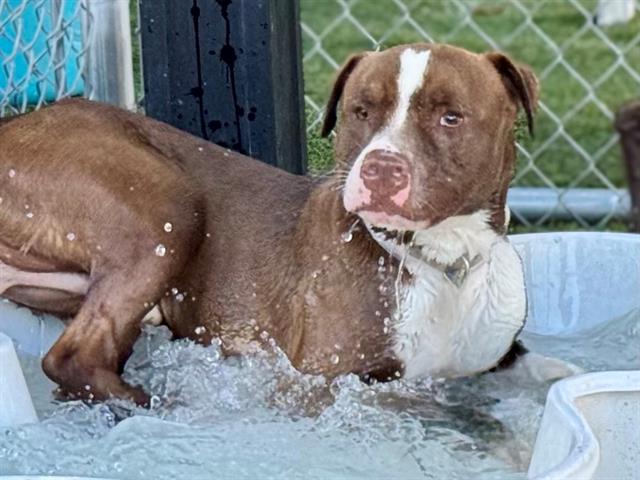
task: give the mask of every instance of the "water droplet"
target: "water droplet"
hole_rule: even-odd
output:
[[[24,204],[26,205],[24,206],[27,211],[29,209],[29,205],[28,204]]]
[[[385,262],[385,258],[382,256],[380,256],[378,260],[378,265],[380,266],[384,266]]]
[[[260,338],[263,340],[267,340],[269,337],[269,335],[267,331],[264,331],[260,333]]]
[[[84,388],[86,391],[90,391],[91,389],[91,385],[87,384],[84,387]]]
[[[388,326],[384,326],[383,328],[383,332],[384,334],[388,334],[389,330],[389,327]]]
[[[14,178],[16,174],[16,171],[14,169],[10,169],[8,173],[9,178]]]
[[[166,247],[162,244],[158,244],[155,248],[155,255],[157,256],[164,257],[166,254]]]
[[[375,316],[379,317],[381,316],[381,312],[377,310],[375,312]]]
[[[34,217],[34,216],[33,212],[28,212],[26,215],[26,217],[30,219]]]
[[[341,234],[341,239],[344,243],[348,243],[352,241],[353,237],[353,234],[350,230]]]
[[[171,289],[171,294],[175,296],[176,295],[177,295],[179,291],[178,289],[174,287],[174,288]]]
[[[358,355],[359,359],[363,360],[365,358],[365,354],[363,353],[361,353]]]
[[[384,325],[388,326],[389,325],[391,321],[389,317],[385,317],[383,320]]]
[[[173,225],[169,222],[168,222],[164,224],[164,231],[168,233],[170,233],[173,229]]]
[[[176,301],[180,302],[184,301],[184,295],[180,293],[176,295]]]
[[[329,260],[329,256],[328,255],[324,255],[320,258],[324,261],[328,261]]]
[[[70,232],[66,236],[67,240],[72,241],[74,241],[76,239],[76,235],[75,234]]]
[[[338,355],[336,354],[332,354],[330,358],[331,363],[335,365],[336,365],[339,363],[340,359]]]
[[[204,150],[203,147],[198,147],[198,151],[202,152]]]
[[[201,335],[205,333],[206,332],[206,328],[203,326],[199,326],[195,328],[194,331],[197,335]]]

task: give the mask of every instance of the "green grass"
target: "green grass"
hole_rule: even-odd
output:
[[[541,79],[541,99],[562,121],[565,130],[589,156],[601,150],[613,133],[612,119],[601,112],[593,101],[589,101],[572,117],[563,119],[589,92],[560,63],[550,68],[557,57],[556,52],[529,26],[516,35],[511,33],[527,18],[509,2],[501,0],[463,0],[471,8],[473,20],[502,50],[517,60],[531,66]],[[586,17],[566,0],[522,0],[522,4],[534,12],[532,21],[540,31],[559,46],[563,58],[590,84],[597,82],[600,76],[617,61],[617,55],[594,33],[584,28],[587,22]],[[465,14],[450,0],[405,0],[416,23],[436,41],[450,43],[478,52],[494,50],[472,27],[462,25]],[[559,187],[605,187],[595,173],[585,173],[587,163],[565,139],[557,138],[535,160],[536,166]],[[361,0],[352,3],[351,13],[376,40],[398,24],[402,12],[389,0]],[[343,22],[322,40],[322,47],[339,63],[355,52],[372,49],[371,41],[349,22]],[[640,96],[640,85],[619,65],[611,77],[596,88],[596,96],[612,113],[623,103]],[[320,106],[327,100],[335,69],[317,54],[304,64],[305,93]],[[640,45],[629,46],[640,30],[640,14],[627,24],[608,28],[603,31],[615,46],[624,51],[626,63],[640,72]],[[302,20],[317,33],[322,32],[343,10],[335,0],[300,0]],[[617,187],[625,187],[625,178],[620,149],[617,143],[605,150],[597,162],[597,168]],[[331,144],[314,130],[309,134],[309,163],[311,171],[324,171],[332,165]],[[535,151],[559,129],[556,120],[540,111],[536,119],[536,138],[522,138],[523,145],[530,151]],[[382,43],[383,48],[399,44],[423,41],[423,37],[409,24],[399,25]],[[547,186],[533,171],[526,171],[524,157],[518,161],[519,172],[515,184],[523,186]],[[586,11],[594,12],[597,0],[580,0]],[[314,41],[303,32],[303,44],[305,52],[313,47]],[[575,224],[555,223],[545,228],[573,228]],[[625,229],[621,222],[614,222],[599,228]],[[308,112],[308,120],[314,120],[315,112]]]

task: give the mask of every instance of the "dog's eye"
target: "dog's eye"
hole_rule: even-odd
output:
[[[368,113],[366,109],[363,107],[359,106],[355,108],[355,113],[356,117],[360,120],[367,120],[368,118]]]
[[[449,111],[444,114],[440,119],[440,125],[447,127],[458,127],[463,121],[463,116],[457,113]]]

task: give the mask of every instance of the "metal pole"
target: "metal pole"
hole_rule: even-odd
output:
[[[66,88],[65,48],[64,35],[64,31],[56,29],[58,32],[58,38],[54,40],[53,56],[55,72],[56,92],[56,99],[62,96]],[[62,0],[53,0],[52,5],[52,13],[53,17],[52,22],[55,25],[62,25],[62,22],[64,15]]]
[[[89,37],[84,40],[90,42],[86,60],[86,80],[89,84],[89,98],[95,100],[119,106],[131,110],[135,109],[131,38],[128,0],[82,0],[86,10],[91,19],[91,31]]]
[[[622,106],[617,113],[615,123],[615,127],[621,135],[621,143],[627,169],[629,187],[632,206],[630,220],[630,229],[636,232],[640,232],[640,101],[635,101]]]
[[[612,213],[612,218],[625,219],[629,217],[630,209],[630,200],[629,193],[623,189],[617,190],[590,188],[574,188],[564,191],[557,191],[547,188],[521,187],[514,187],[508,191],[508,204],[511,209],[528,220],[534,221],[552,212],[551,218],[558,220],[573,220],[575,214],[587,221],[594,222],[599,220]]]

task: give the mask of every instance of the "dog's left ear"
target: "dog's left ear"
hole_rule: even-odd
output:
[[[530,134],[533,135],[534,129],[533,115],[537,106],[539,91],[539,83],[535,75],[529,67],[514,64],[508,57],[501,53],[493,52],[485,55],[493,64],[501,76],[504,84],[508,91],[521,106],[525,113]]]
[[[339,71],[333,86],[331,94],[325,110],[325,115],[321,131],[321,136],[326,137],[329,135],[335,126],[337,121],[337,107],[346,83],[351,74],[360,61],[368,54],[365,52],[353,55],[351,55]]]

